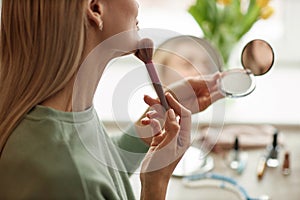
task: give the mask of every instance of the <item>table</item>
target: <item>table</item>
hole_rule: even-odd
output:
[[[285,148],[280,151],[279,159],[281,163],[278,168],[267,168],[262,180],[258,180],[256,173],[257,164],[260,157],[264,151],[264,149],[259,149],[248,151],[248,160],[246,168],[243,173],[239,175],[228,167],[225,163],[222,155],[216,154],[211,154],[215,162],[215,166],[212,172],[232,177],[242,186],[245,188],[251,197],[257,197],[263,194],[267,194],[273,200],[281,200],[285,199],[292,200],[300,200],[300,126],[284,126],[282,127],[278,127],[284,137],[285,144]],[[184,187],[182,180],[183,179],[172,177],[169,184],[167,196],[167,199],[172,200],[180,200],[184,199],[189,200],[194,200],[207,199],[202,193],[206,191],[202,189]],[[281,174],[281,166],[285,150],[290,151],[291,173],[288,177]],[[131,178],[131,182],[135,193],[139,200],[140,185],[139,182],[138,174],[134,174]],[[227,199],[226,196],[217,196],[212,199]]]

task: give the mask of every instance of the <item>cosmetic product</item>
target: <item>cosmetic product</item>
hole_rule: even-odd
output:
[[[267,157],[263,156],[261,157],[260,157],[257,167],[257,175],[258,179],[262,179],[265,172],[267,166],[266,162],[266,158]]]
[[[238,137],[236,137],[235,140],[234,144],[233,149],[230,154],[232,155],[230,155],[231,159],[230,166],[232,169],[237,169],[239,164],[239,144]]]
[[[282,167],[282,174],[285,175],[289,175],[291,173],[290,166],[290,156],[289,152],[286,152],[284,156],[284,159]]]
[[[230,166],[231,169],[236,170],[237,173],[241,174],[244,170],[246,166],[248,155],[246,152],[241,151],[239,145],[239,140],[237,136],[235,139],[235,140],[232,151],[231,151],[229,156]]]
[[[278,167],[279,165],[278,155],[279,153],[278,136],[278,132],[276,129],[276,131],[273,135],[273,140],[272,145],[268,147],[267,152],[268,150],[267,165],[269,167]]]
[[[148,73],[152,82],[154,88],[158,96],[163,107],[167,110],[169,109],[169,106],[165,97],[165,95],[160,81],[152,60],[153,52],[153,47],[154,45],[151,39],[146,38],[141,40],[140,40],[138,45],[138,49],[135,55],[142,61],[145,63]]]

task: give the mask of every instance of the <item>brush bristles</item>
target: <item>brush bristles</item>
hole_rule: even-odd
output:
[[[152,40],[147,38],[143,38],[145,39],[140,40],[138,45],[138,49],[135,55],[142,61],[145,63],[147,63],[151,62],[153,54],[153,47],[154,45]]]

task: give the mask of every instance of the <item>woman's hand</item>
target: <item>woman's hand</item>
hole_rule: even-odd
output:
[[[172,93],[177,99],[177,101],[194,114],[202,111],[209,107],[213,103],[218,100],[224,97],[218,90],[217,81],[220,77],[220,72],[213,75],[203,76],[190,77],[186,79],[177,82],[169,86],[168,91]],[[146,144],[150,145],[152,141],[152,135],[153,137],[152,131],[148,126],[144,126],[139,119],[135,124],[135,129],[137,133],[140,137]],[[144,100],[151,107],[157,107],[157,109],[164,109],[160,106],[158,99],[153,99],[147,96],[146,96]],[[146,116],[144,114],[142,118]]]
[[[189,146],[190,144],[191,116],[191,112],[185,108],[180,104],[169,93],[166,95],[168,103],[171,108],[164,114],[159,103],[159,101],[148,96],[145,96],[145,102],[154,110],[150,111],[146,114],[146,118],[142,119],[142,124],[146,125],[151,127],[153,135],[151,144],[149,150],[144,159],[142,165],[140,177],[142,185],[141,199],[165,199],[168,182],[176,166]],[[162,129],[159,121],[160,119],[165,118],[164,128]]]
[[[202,111],[209,107],[213,103],[218,100],[224,97],[218,90],[217,81],[220,77],[220,73],[217,73],[213,75],[204,76],[190,77],[184,80],[176,82],[169,87],[170,92],[175,96],[176,96],[177,100],[194,114]]]

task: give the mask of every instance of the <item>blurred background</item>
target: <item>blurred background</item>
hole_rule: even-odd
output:
[[[256,81],[257,87],[253,93],[246,97],[235,99],[224,99],[217,103],[225,106],[225,123],[252,123],[282,125],[300,125],[300,107],[298,103],[300,100],[299,88],[300,84],[300,57],[298,48],[300,45],[300,40],[298,37],[300,34],[300,16],[300,1],[296,0],[270,0],[269,4],[273,7],[274,13],[266,20],[258,20],[253,26],[236,45],[233,50],[229,62],[229,68],[242,68],[240,61],[241,52],[244,45],[252,39],[263,39],[269,42],[273,47],[275,54],[275,64],[269,73],[260,77],[256,77]],[[146,107],[142,100],[145,93],[155,96],[151,84],[142,82],[149,79],[143,64],[132,56],[127,57],[116,59],[110,63],[105,72],[102,79],[96,95],[95,106],[102,120],[109,122],[124,121],[135,121],[145,111]],[[139,26],[141,30],[149,28],[167,30],[173,33],[191,35],[199,37],[203,37],[203,32],[192,16],[188,13],[188,9],[196,0],[138,0],[139,6]],[[118,104],[119,101],[113,101],[113,97],[121,97],[121,93],[127,94],[126,88],[121,87],[134,80],[138,83],[144,83],[137,88],[134,88],[134,92],[129,90],[128,98],[122,99],[126,103],[122,104]],[[200,119],[203,123],[208,123],[214,118],[212,110],[212,107],[201,114]],[[114,107],[120,108],[124,108],[126,112],[118,113],[114,112]]]

